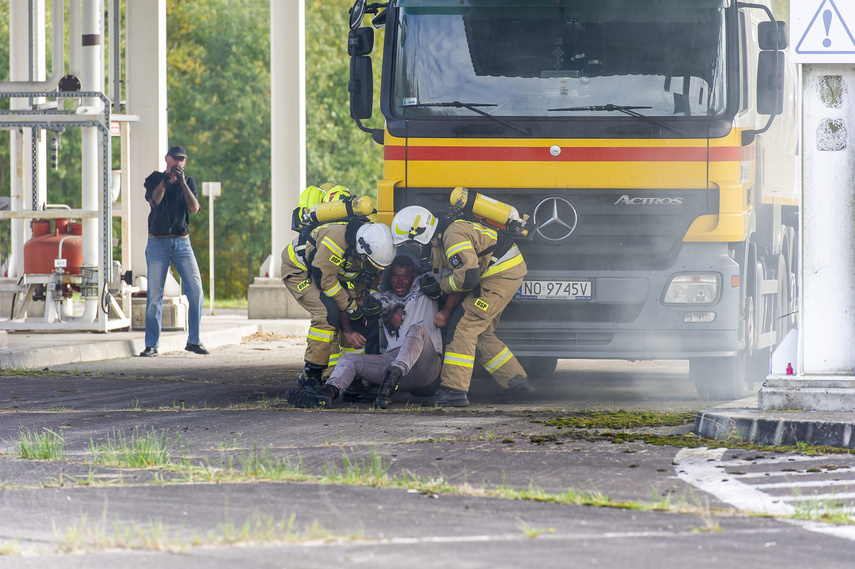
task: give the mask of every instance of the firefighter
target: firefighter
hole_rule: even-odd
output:
[[[391,263],[396,255],[389,226],[368,222],[364,217],[349,220],[327,223],[314,228],[306,235],[299,236],[283,250],[281,257],[283,282],[299,304],[310,313],[311,320],[308,334],[304,368],[297,380],[299,388],[315,389],[323,383],[324,370],[331,364],[330,357],[339,329],[344,338],[341,344],[360,350],[365,344],[365,337],[351,326],[351,322],[362,322],[363,312],[355,299],[363,292],[376,285],[380,271]]]
[[[393,238],[396,245],[418,246],[421,259],[431,255],[435,274],[441,268],[451,269],[450,273],[438,280],[430,273],[423,275],[419,284],[426,292],[436,288],[447,294],[466,293],[458,311],[462,310],[459,321],[450,325],[441,374],[441,384],[435,395],[424,403],[430,405],[464,407],[470,405],[467,396],[475,361],[476,347],[480,355],[479,362],[500,385],[508,389],[507,395],[510,401],[529,396],[535,391],[518,360],[494,333],[502,312],[519,288],[527,270],[522,254],[512,240],[501,237],[495,230],[483,224],[462,219],[441,221],[423,206],[408,206],[396,214],[392,223]]]

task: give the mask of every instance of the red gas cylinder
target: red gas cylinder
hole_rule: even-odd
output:
[[[83,263],[82,242],[82,224],[78,222],[71,222],[63,218],[57,218],[55,222],[55,229],[51,231],[51,220],[32,220],[33,238],[24,244],[24,273],[29,274],[48,274],[54,272],[54,260],[60,257],[66,259],[67,263],[63,271],[67,274],[80,274],[80,267]]]

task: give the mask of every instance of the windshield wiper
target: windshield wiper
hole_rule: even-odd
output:
[[[499,104],[477,103],[467,103],[456,101],[452,102],[420,103],[405,106],[405,108],[414,107],[427,107],[450,108],[464,108],[472,111],[478,114],[489,118],[525,136],[531,136],[530,129],[520,127],[488,113],[477,107],[497,107]]]
[[[677,133],[683,135],[684,133],[678,129],[655,119],[637,112],[636,109],[650,109],[650,106],[626,106],[610,104],[605,105],[585,106],[549,109],[547,111],[590,111],[594,112],[599,111],[606,111],[611,112],[616,111],[634,117],[643,119],[649,122]]]

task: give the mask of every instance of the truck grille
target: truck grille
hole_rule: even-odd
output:
[[[718,207],[718,190],[681,190],[569,189],[563,190],[491,188],[482,193],[514,206],[522,214],[533,215],[538,204],[551,197],[561,197],[572,205],[577,214],[575,230],[565,239],[551,242],[536,234],[532,241],[518,241],[530,271],[546,271],[557,277],[563,271],[618,270],[661,270],[670,266],[680,251],[683,237],[694,219],[701,215],[716,212]],[[411,190],[396,195],[396,210],[408,205],[423,205],[434,211],[448,210],[448,189]]]

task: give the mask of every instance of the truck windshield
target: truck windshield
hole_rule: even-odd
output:
[[[392,108],[395,116],[412,118],[431,116],[476,117],[467,105],[447,105],[453,102],[477,102],[482,110],[493,116],[522,117],[562,117],[619,116],[607,106],[634,107],[644,117],[715,116],[724,113],[726,86],[725,16],[727,0],[398,0]]]

